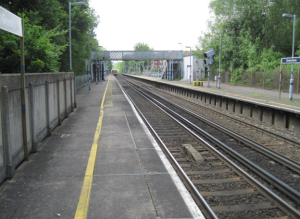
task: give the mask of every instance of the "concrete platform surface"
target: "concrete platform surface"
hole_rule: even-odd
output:
[[[184,186],[146,127],[117,84],[113,76],[109,76],[107,81],[103,81],[102,84],[92,85],[92,89],[87,96],[84,88],[78,91],[76,96],[77,100],[77,107],[61,125],[53,130],[52,136],[45,139],[39,147],[38,152],[30,155],[30,159],[19,166],[13,179],[4,181],[0,186],[0,218],[131,218],[204,218]]]
[[[203,86],[194,86],[187,81],[189,80],[171,81],[157,77],[153,77],[133,75],[135,77],[140,77],[148,80],[157,81],[164,83],[169,83],[180,86],[187,87],[191,89],[200,90],[207,92],[215,93],[244,99],[244,100],[255,101],[276,106],[281,107],[287,108],[300,111],[300,94],[293,93],[293,100],[289,100],[289,93],[285,92],[281,92],[281,98],[279,98],[279,90],[269,90],[258,88],[249,87],[243,86],[236,86],[228,84],[221,83],[220,89],[216,88],[215,81],[210,81],[210,87],[207,87],[208,83],[207,81],[203,81]],[[296,92],[296,88],[294,85],[294,89]]]

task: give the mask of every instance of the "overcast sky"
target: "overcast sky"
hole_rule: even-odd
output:
[[[96,31],[97,37],[99,44],[107,50],[133,50],[136,43],[147,43],[150,47],[156,50],[181,50],[181,45],[177,43],[182,43],[182,50],[188,50],[184,47],[189,46],[193,48],[198,44],[198,37],[207,30],[207,22],[210,16],[208,7],[210,0],[148,0],[90,0],[90,7],[95,9],[100,18],[100,22]]]

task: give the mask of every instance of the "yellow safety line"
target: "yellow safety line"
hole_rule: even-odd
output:
[[[106,94],[110,80],[109,79],[103,96],[103,97],[100,110],[100,114],[97,126],[94,137],[94,139],[89,158],[82,187],[80,196],[75,215],[74,219],[85,219],[87,215],[89,201],[92,183],[93,179],[93,175],[96,158],[97,151],[99,138],[101,131],[102,123],[104,112],[104,103]]]

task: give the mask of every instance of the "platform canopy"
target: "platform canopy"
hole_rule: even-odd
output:
[[[183,51],[92,51],[92,59],[95,60],[99,60],[110,61],[114,60],[117,61],[121,60],[126,61],[135,61],[156,60],[182,60],[183,58]]]

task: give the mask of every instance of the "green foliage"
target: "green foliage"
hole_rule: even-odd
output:
[[[25,32],[25,44],[25,64],[26,72],[46,72],[69,71],[69,10],[68,6],[69,2],[74,2],[77,0],[25,0],[27,1],[16,0],[9,3],[3,3],[2,6],[13,13],[18,15],[24,18]],[[76,75],[84,74],[85,68],[85,59],[90,58],[90,52],[98,45],[97,41],[89,36],[97,25],[100,18],[96,15],[94,10],[88,7],[88,0],[85,0],[87,7],[83,6],[72,6],[71,11],[72,51],[72,56],[73,70]],[[20,38],[0,30],[0,72],[13,73],[20,72]]]
[[[135,70],[137,72],[143,71],[143,66],[145,66],[147,65],[147,61],[128,61],[130,62],[125,62],[125,66],[129,65],[129,69],[130,71],[134,71]],[[151,49],[147,43],[140,43],[140,42],[135,44],[134,49],[136,51],[145,51],[154,50],[152,47]]]
[[[142,43],[138,42],[140,43],[136,43],[134,47],[134,50],[137,51],[141,51],[154,50],[152,49],[151,49],[147,43]]]
[[[108,72],[111,72],[112,68],[113,70],[113,66],[112,62],[108,61],[106,62],[105,63],[105,67],[106,67]]]
[[[24,19],[24,27],[25,31],[24,35],[25,43],[24,41],[25,51],[25,60],[26,72],[51,72],[58,71],[59,67],[59,62],[60,56],[65,49],[67,45],[57,45],[53,43],[53,38],[61,36],[67,32],[65,31],[60,31],[56,28],[50,30],[46,30],[41,26],[35,24],[35,19],[32,23],[30,18],[37,17],[39,12],[28,12],[27,16],[23,13],[17,14]],[[0,46],[0,59],[1,63],[0,67],[3,71],[7,73],[12,72],[20,72],[20,48],[19,46],[20,38],[9,33],[4,32],[0,38],[1,44],[5,46]]]
[[[124,71],[124,67],[125,63],[123,62],[118,62],[114,64],[113,69],[115,69],[119,72],[117,73],[122,73]]]
[[[263,49],[263,50],[261,54],[261,61],[259,65],[257,66],[261,67],[261,69],[269,70],[273,70],[274,69],[278,66],[280,65],[280,58],[284,56],[282,54],[278,52],[274,52],[273,49],[274,47],[269,48],[271,49]]]
[[[240,69],[242,68],[238,69],[232,72],[230,80],[232,80],[229,82],[233,85],[239,85],[241,83],[241,79],[242,69]]]
[[[270,71],[276,69],[280,64],[280,58],[285,57],[291,57],[291,53],[293,26],[293,19],[282,17],[282,13],[295,14],[297,15],[296,27],[299,21],[300,11],[300,2],[296,1],[284,0],[212,0],[210,3],[210,8],[215,15],[214,19],[208,22],[209,32],[202,34],[199,38],[199,45],[195,52],[197,58],[202,58],[202,53],[213,47],[218,55],[219,51],[219,42],[214,37],[222,38],[222,69],[226,71],[231,71],[232,81],[233,84],[238,84],[241,79],[240,75],[242,71],[261,70],[265,70]],[[295,49],[299,48],[295,53],[300,56],[300,47],[298,44]],[[295,39],[299,36],[300,28],[296,28],[296,36]],[[219,64],[216,58],[214,66]]]

